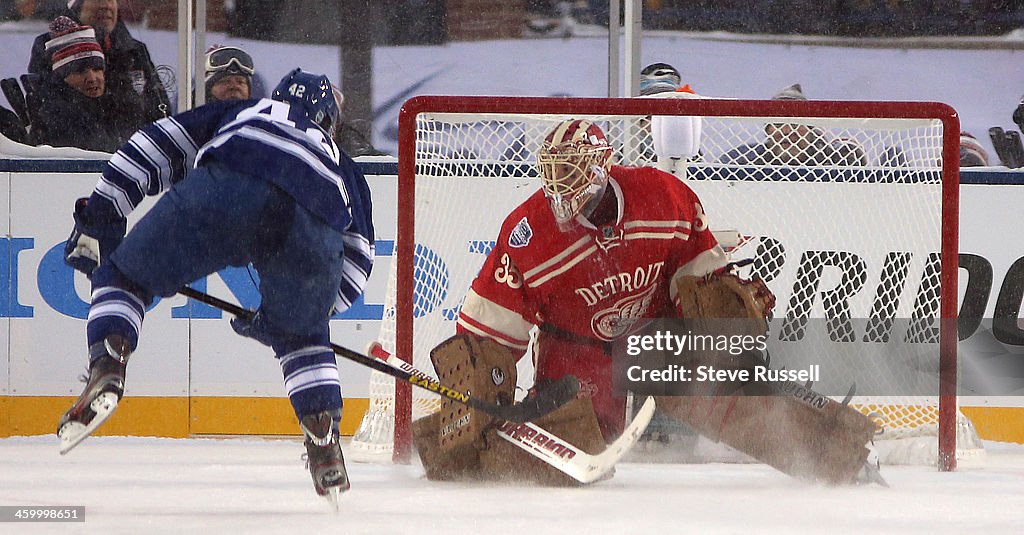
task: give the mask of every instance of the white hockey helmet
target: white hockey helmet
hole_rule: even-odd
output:
[[[567,120],[560,123],[546,136],[538,156],[538,164],[544,191],[556,220],[561,225],[576,217],[587,203],[603,190],[608,181],[608,171],[611,166],[612,149],[599,125],[587,120]]]

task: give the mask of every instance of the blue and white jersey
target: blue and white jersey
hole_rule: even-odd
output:
[[[214,161],[235,171],[271,182],[293,197],[297,203],[343,234],[346,248],[344,276],[335,305],[336,311],[345,311],[361,294],[372,267],[374,256],[374,235],[371,217],[372,207],[368,185],[357,165],[339,149],[327,133],[307,118],[304,111],[285,102],[263,99],[255,100],[216,102],[154,122],[138,131],[114,155],[105,167],[89,202],[90,212],[100,218],[126,218],[146,196],[160,194],[185,177],[189,169]]]

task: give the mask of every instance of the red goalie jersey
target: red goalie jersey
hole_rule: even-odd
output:
[[[542,190],[534,194],[506,217],[495,245],[473,283],[463,303],[458,322],[459,331],[489,337],[521,354],[526,351],[533,325],[541,328],[534,354],[537,382],[572,374],[581,380],[581,395],[591,396],[605,438],[610,440],[622,432],[624,417],[624,399],[612,396],[610,342],[630,333],[648,318],[672,315],[672,278],[678,274],[705,274],[726,264],[725,255],[713,237],[696,194],[677,178],[654,168],[611,167],[608,189],[618,202],[617,219],[607,225],[596,227],[579,215],[570,229],[559,229]]]

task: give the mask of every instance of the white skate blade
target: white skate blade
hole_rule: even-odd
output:
[[[326,487],[327,494],[323,496],[327,500],[331,507],[333,512],[338,513],[340,510],[340,504],[339,502],[341,491],[340,487],[334,486],[336,487]]]
[[[64,424],[58,432],[60,440],[60,454],[63,455],[78,445],[111,416],[118,404],[119,400],[118,396],[112,392],[103,392],[90,403],[90,409],[94,411],[95,415],[88,425],[84,425],[79,422],[71,421]]]
[[[878,466],[866,461],[857,477],[859,483],[866,484],[874,483],[886,488],[890,487],[886,480],[882,476],[878,467]]]

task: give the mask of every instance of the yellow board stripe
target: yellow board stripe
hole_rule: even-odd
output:
[[[1016,407],[961,407],[961,412],[971,420],[980,438],[987,440],[1006,442],[1024,443],[1024,408]]]
[[[302,434],[288,398],[194,397],[190,399],[191,410],[190,421],[192,434],[211,435],[215,434],[236,435],[298,435]],[[340,430],[343,435],[351,435],[355,433],[369,404],[369,400],[365,398],[351,398],[345,400]]]
[[[97,436],[112,435],[151,436],[181,438],[196,435],[300,435],[288,398],[238,397],[129,397],[124,399],[114,416],[97,431]],[[0,437],[54,434],[60,415],[75,401],[74,397],[18,396],[0,396]],[[962,412],[973,422],[980,437],[985,440],[1024,443],[1024,407],[961,407]],[[367,398],[349,398],[344,401],[343,417],[340,427],[342,435],[353,435],[370,403]]]
[[[180,438],[196,435],[301,435],[288,398],[239,397],[126,397],[121,402],[116,412],[95,434],[99,436],[150,436]],[[0,396],[0,437],[55,434],[59,419],[65,410],[75,401],[75,397],[19,396]],[[344,409],[340,429],[343,435],[353,435],[370,403],[365,397],[344,399]]]

